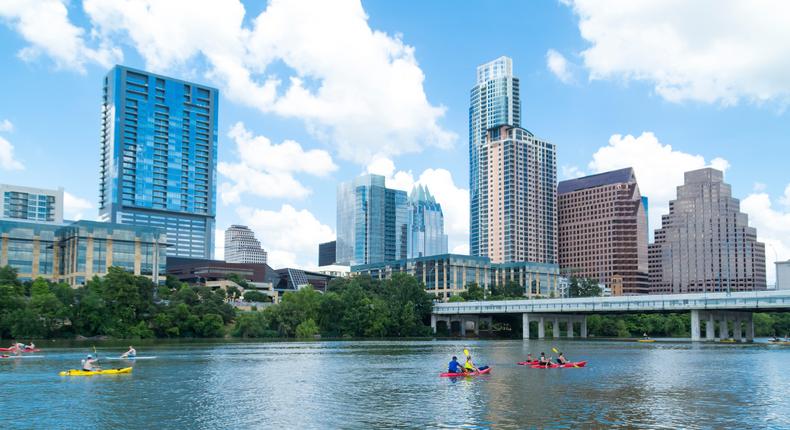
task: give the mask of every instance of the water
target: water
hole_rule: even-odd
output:
[[[174,428],[197,429],[280,428],[522,428],[527,427],[750,428],[757,427],[790,428],[789,347],[763,345],[714,345],[661,342],[653,344],[607,341],[425,341],[278,342],[262,343],[159,343],[138,347],[139,355],[157,355],[158,359],[135,362],[133,374],[89,377],[59,377],[58,371],[75,367],[91,347],[45,348],[44,357],[0,361],[0,406],[4,428]],[[490,364],[493,368],[491,375],[454,380],[438,377],[452,354],[462,356],[463,347],[469,347],[478,364]],[[571,360],[589,360],[587,368],[538,370],[515,365],[529,353],[550,352],[552,345],[562,349]],[[124,349],[99,346],[99,357],[119,354]],[[105,367],[117,366],[124,362],[106,362]]]

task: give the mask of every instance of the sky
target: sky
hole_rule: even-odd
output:
[[[366,172],[386,175],[388,187],[409,190],[415,183],[425,184],[443,206],[450,251],[468,253],[468,106],[476,66],[506,54],[513,59],[515,73],[521,80],[522,126],[558,146],[558,179],[634,166],[642,194],[649,197],[650,230],[657,228],[686,171],[706,166],[720,167],[766,248],[768,284],[774,283],[774,260],[790,259],[790,176],[787,169],[790,144],[790,3],[782,1],[581,0],[541,1],[370,1],[106,0],[2,0],[0,10],[0,183],[66,189],[65,212],[68,219],[97,218],[101,81],[112,65],[122,64],[220,88],[216,257],[222,258],[223,230],[233,223],[249,224],[261,241],[273,266],[316,267],[318,243],[335,239],[335,185]]]

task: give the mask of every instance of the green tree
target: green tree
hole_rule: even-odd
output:
[[[248,302],[271,302],[271,298],[267,295],[261,292],[253,290],[245,291],[244,296],[244,300]]]
[[[296,328],[295,332],[296,338],[309,338],[313,337],[319,333],[319,328],[315,321],[311,318],[308,318],[300,323]]]
[[[461,293],[461,297],[468,301],[479,301],[484,299],[484,290],[478,284],[473,282],[473,283],[468,284],[465,292]]]

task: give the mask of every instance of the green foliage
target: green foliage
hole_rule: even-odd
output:
[[[589,278],[580,278],[572,276],[570,280],[569,297],[592,297],[601,296],[602,292],[597,280]]]
[[[266,294],[259,291],[251,290],[245,292],[243,296],[245,301],[250,302],[271,302],[271,298]]]
[[[319,328],[315,321],[311,318],[301,322],[296,328],[295,332],[296,338],[311,338],[319,333]]]
[[[249,312],[240,314],[236,320],[233,332],[233,336],[245,338],[260,338],[275,337],[279,334],[270,328],[271,324],[271,313],[267,312]]]
[[[460,295],[454,295],[449,298],[448,302],[454,303],[455,302],[463,302],[466,300]]]
[[[251,286],[248,281],[237,273],[230,273],[225,277],[229,280],[235,283],[241,287],[246,290],[246,289],[251,288]],[[236,291],[234,291],[238,296],[238,288],[232,287]]]
[[[467,301],[479,301],[484,299],[485,294],[484,289],[480,287],[477,283],[471,283],[467,285],[467,290],[460,294],[462,298]]]

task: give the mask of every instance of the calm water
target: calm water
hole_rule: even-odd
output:
[[[0,361],[0,406],[4,428],[184,428],[195,429],[252,428],[513,428],[536,427],[570,428],[610,426],[650,428],[790,428],[790,348],[764,345],[695,345],[688,343],[641,344],[626,342],[584,341],[545,342],[533,341],[418,341],[192,344],[156,344],[138,348],[139,355],[157,355],[158,359],[137,362],[132,375],[81,377],[58,377],[57,372],[75,367],[91,347],[45,349],[44,357]],[[529,352],[549,351],[556,344],[571,360],[589,360],[587,368],[536,370],[514,365]],[[470,348],[478,364],[490,364],[494,370],[487,376],[454,380],[438,377],[452,354],[461,356],[464,345]],[[99,346],[99,357],[119,354],[123,349]]]

